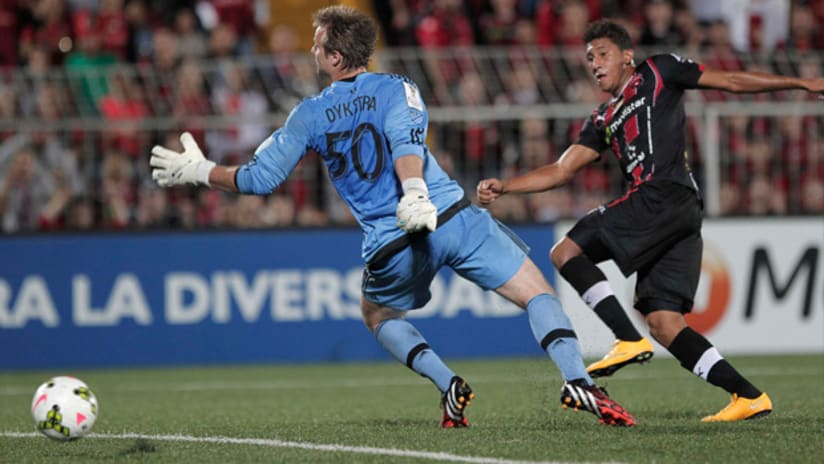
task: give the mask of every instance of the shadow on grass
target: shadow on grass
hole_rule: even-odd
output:
[[[122,451],[118,453],[121,456],[126,456],[136,454],[153,453],[158,450],[157,446],[148,440],[141,438],[137,438],[129,447]]]

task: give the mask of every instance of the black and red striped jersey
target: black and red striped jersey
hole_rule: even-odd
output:
[[[683,99],[684,89],[697,88],[697,82],[704,69],[702,65],[674,54],[653,55],[639,64],[619,95],[599,106],[585,122],[579,134],[577,143],[591,148],[601,153],[609,148],[618,160],[624,176],[632,188],[652,180],[669,180],[698,190],[691,174],[686,149],[686,118]]]

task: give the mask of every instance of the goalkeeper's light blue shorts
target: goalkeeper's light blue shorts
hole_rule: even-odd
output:
[[[369,301],[398,310],[409,310],[423,307],[431,298],[430,285],[437,272],[444,266],[452,268],[455,272],[486,290],[496,289],[512,278],[524,262],[529,250],[525,243],[508,228],[492,217],[488,211],[472,204],[461,209],[442,224],[440,216],[438,226],[434,232],[426,232],[407,235],[407,244],[385,256],[374,259],[365,267],[362,284],[363,295]]]

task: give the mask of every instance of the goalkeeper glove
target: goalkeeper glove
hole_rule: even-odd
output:
[[[152,169],[152,178],[162,187],[167,187],[186,184],[201,185],[209,186],[209,174],[216,163],[206,159],[190,132],[185,132],[179,137],[184,148],[183,152],[179,153],[159,145],[153,146],[150,162]]]
[[[422,179],[416,178],[409,187],[404,189],[405,193],[398,204],[396,212],[398,227],[408,233],[416,232],[425,228],[433,232],[437,226],[437,208],[429,199],[425,184]],[[405,186],[409,185],[409,181],[404,181]]]

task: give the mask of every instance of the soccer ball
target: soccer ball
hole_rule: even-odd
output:
[[[38,387],[33,398],[31,410],[36,429],[50,438],[62,441],[77,439],[90,432],[96,420],[98,413],[98,401],[91,389],[82,381],[76,378],[67,376],[60,376],[49,379]]]

